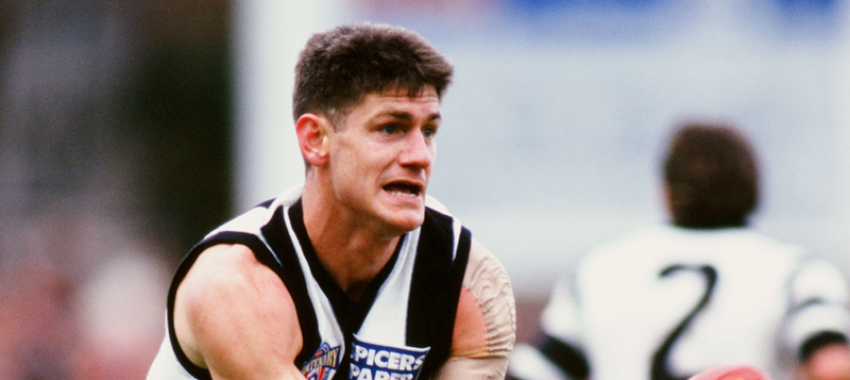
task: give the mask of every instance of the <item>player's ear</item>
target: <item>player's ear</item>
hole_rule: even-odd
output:
[[[302,154],[305,160],[313,166],[322,166],[328,161],[328,134],[332,125],[326,117],[310,113],[306,113],[299,117],[296,123],[296,132]]]

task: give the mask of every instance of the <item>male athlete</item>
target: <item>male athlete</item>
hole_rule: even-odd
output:
[[[293,108],[299,145],[307,167],[305,184],[255,208],[213,231],[187,255],[176,274],[168,297],[168,333],[149,373],[148,379],[339,379],[402,380],[425,379],[503,379],[515,334],[514,300],[506,272],[494,256],[471,238],[470,232],[425,194],[435,156],[435,137],[441,125],[440,103],[453,71],[452,65],[418,34],[396,27],[368,24],[343,26],[311,37],[297,62]]]
[[[756,206],[758,193],[757,166],[750,148],[743,137],[727,126],[695,123],[682,127],[674,137],[663,168],[667,203],[673,223],[649,227],[594,250],[581,261],[573,278],[558,283],[541,318],[542,338],[535,347],[519,345],[510,360],[509,378],[530,380],[564,379],[625,380],[654,380],[683,379],[708,369],[740,364],[761,368],[776,380],[795,378],[797,370],[808,379],[850,379],[850,351],[847,346],[850,318],[846,306],[848,289],[841,274],[830,264],[806,256],[799,248],[770,239],[747,226],[747,218]],[[720,372],[710,371],[699,379],[710,378]]]

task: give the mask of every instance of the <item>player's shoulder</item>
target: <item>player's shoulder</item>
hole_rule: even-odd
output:
[[[430,195],[426,195],[425,204],[428,208],[446,215],[452,216],[451,215],[446,206],[438,200]]]
[[[793,280],[791,285],[792,297],[795,300],[820,299],[823,300],[838,300],[842,303],[850,297],[848,291],[847,282],[844,274],[835,263],[823,257],[819,257],[811,255],[807,255],[800,258],[795,269]]]
[[[485,315],[489,313],[505,315],[508,327],[512,332],[515,327],[515,309],[513,292],[508,274],[504,266],[494,254],[475,239],[471,239],[469,253],[462,284],[464,288],[472,293]],[[460,223],[439,200],[431,196],[426,196],[427,212],[440,218],[446,218],[452,220],[455,227],[459,228]]]
[[[494,254],[474,239],[472,239],[470,247],[469,258],[467,266],[467,273],[472,273],[481,276],[488,276],[492,279],[500,278],[509,285],[509,281],[506,270],[502,264]]]
[[[719,241],[724,244],[743,247],[748,251],[755,251],[797,257],[801,257],[806,254],[806,250],[802,245],[780,239],[763,232],[755,227],[749,226],[743,226],[741,227],[733,227],[710,230],[711,234],[706,234],[708,239],[713,239]]]
[[[204,249],[199,255],[193,266],[210,274],[229,275],[248,272],[258,263],[253,251],[245,245],[237,244],[217,244]]]
[[[184,293],[192,299],[197,298],[203,300],[210,299],[233,298],[237,301],[242,298],[242,293],[255,289],[267,287],[273,289],[283,285],[271,269],[259,262],[251,249],[241,244],[218,244],[210,247],[201,252],[179,287],[185,289]]]
[[[686,253],[694,257],[704,257],[709,258],[725,254],[735,256],[737,260],[742,260],[794,262],[805,256],[806,251],[802,246],[778,240],[749,227],[742,227],[711,229],[688,229],[666,224],[654,224],[637,229],[601,245],[590,251],[582,260],[580,266],[607,266],[617,263],[624,265],[631,261],[645,261],[655,256],[663,257]]]
[[[492,252],[473,239],[471,245],[469,258],[463,281],[463,287],[470,289],[482,305],[495,308],[500,310],[494,312],[509,314],[511,320],[515,319],[514,295],[510,279],[504,266]],[[491,305],[484,305],[491,302]]]
[[[208,238],[216,234],[223,232],[241,232],[258,234],[261,228],[270,222],[271,219],[275,216],[277,211],[285,207],[291,206],[300,200],[303,189],[303,185],[298,185],[284,191],[276,197],[260,203],[223,224],[209,233],[206,237]]]

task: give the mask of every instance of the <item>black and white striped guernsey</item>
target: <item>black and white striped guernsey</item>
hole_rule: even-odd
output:
[[[275,271],[287,288],[296,306],[304,344],[295,362],[307,379],[323,380],[356,379],[428,379],[448,359],[462,282],[470,250],[471,233],[452,217],[426,207],[424,224],[403,236],[390,260],[369,285],[359,303],[353,302],[333,280],[320,263],[306,233],[300,199],[292,203],[283,196],[258,206],[216,229],[190,251],[178,268],[169,291],[167,317],[168,333],[148,375],[148,379],[210,379],[209,372],[192,364],[179,348],[173,328],[173,306],[177,288],[201,252],[216,244],[243,244],[253,251],[258,261]]]

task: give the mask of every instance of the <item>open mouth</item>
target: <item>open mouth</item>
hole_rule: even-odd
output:
[[[421,186],[415,184],[403,182],[393,182],[383,186],[383,189],[389,193],[394,196],[409,197],[411,198],[418,197],[422,191]]]

